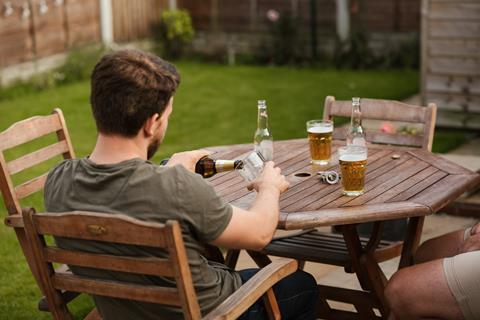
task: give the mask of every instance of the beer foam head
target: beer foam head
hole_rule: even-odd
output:
[[[331,126],[316,126],[308,128],[307,132],[311,133],[315,133],[319,134],[324,133],[328,133],[333,131],[333,127]]]
[[[340,160],[342,161],[351,162],[362,161],[367,160],[367,154],[365,153],[363,154],[344,154],[339,157]]]

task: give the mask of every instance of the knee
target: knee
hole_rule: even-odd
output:
[[[309,273],[306,272],[302,270],[298,270],[293,274],[296,274],[297,278],[304,286],[304,290],[317,292],[318,290],[316,279]]]
[[[302,270],[297,270],[287,278],[289,278],[289,289],[291,290],[295,287],[298,294],[303,294],[308,297],[308,301],[313,301],[316,303],[318,296],[318,287],[315,278],[311,274],[306,272]]]
[[[401,271],[399,271],[393,275],[386,286],[384,294],[388,304],[393,313],[396,315],[404,308],[405,304],[408,304],[408,296],[409,290]]]

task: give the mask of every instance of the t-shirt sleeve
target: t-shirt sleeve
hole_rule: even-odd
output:
[[[190,172],[182,166],[177,166],[179,175],[178,180],[179,195],[178,202],[180,208],[188,218],[195,234],[204,242],[210,242],[218,238],[223,231],[225,230],[231,219],[233,210],[230,204],[227,203],[217,195],[213,187],[199,175]]]

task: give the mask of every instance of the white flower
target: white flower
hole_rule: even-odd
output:
[[[267,11],[266,15],[269,21],[274,22],[275,22],[279,19],[280,15],[279,12],[273,9],[271,9]]]

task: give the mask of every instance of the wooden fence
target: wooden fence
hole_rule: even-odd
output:
[[[422,96],[423,102],[436,102],[440,110],[437,123],[444,126],[480,129],[480,2],[476,0],[423,0],[422,17]]]
[[[264,28],[267,21],[266,14],[268,10],[273,9],[282,13],[287,11],[299,18],[300,28],[308,29],[310,22],[310,0],[201,0],[179,0],[180,6],[190,10],[196,30],[211,30],[216,28],[222,31],[231,32],[249,32]],[[360,28],[367,32],[412,32],[419,31],[420,21],[420,0],[350,0],[350,7],[351,14]],[[317,27],[321,33],[335,32],[336,0],[316,0],[316,15]]]
[[[168,0],[143,0],[139,1],[125,0],[113,0],[112,3],[113,27],[113,32],[115,41],[130,41],[149,36],[151,33],[152,26],[159,22],[160,20],[162,10],[168,8]]]
[[[99,41],[100,37],[99,14],[98,0],[11,0],[4,1],[0,15],[0,68],[62,52],[69,48]]]

